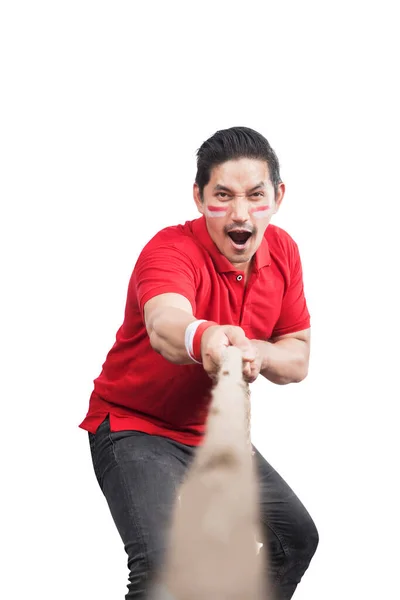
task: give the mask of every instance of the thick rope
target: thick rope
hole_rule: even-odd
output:
[[[158,586],[152,597],[158,600],[259,600],[266,597],[265,572],[257,555],[256,536],[259,540],[258,490],[251,453],[250,424],[250,395],[249,386],[243,382],[241,353],[236,347],[229,347],[226,353],[212,397],[204,442],[197,452],[195,459],[179,492],[182,501],[177,503],[174,512],[165,567]]]

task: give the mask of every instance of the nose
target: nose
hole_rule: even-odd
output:
[[[242,223],[246,222],[249,218],[248,204],[246,200],[242,199],[236,199],[232,206],[232,211],[231,216],[233,221]]]

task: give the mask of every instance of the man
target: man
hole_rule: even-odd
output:
[[[88,431],[95,473],[128,554],[129,579],[127,599],[145,597],[149,582],[161,564],[167,529],[176,492],[202,440],[212,385],[220,366],[224,348],[232,344],[242,350],[244,378],[251,384],[260,374],[276,384],[284,384],[303,381],[309,368],[310,320],[303,291],[302,270],[297,246],[287,233],[269,222],[284,198],[285,187],[280,178],[278,159],[265,137],[250,128],[236,127],[219,131],[198,149],[194,199],[201,218],[162,230],[145,246],[138,259],[129,283],[124,321],[94,386],[88,413],[80,427]],[[277,598],[284,600],[291,598],[317,547],[318,534],[311,517],[289,487],[258,451],[254,449],[259,478],[261,519],[268,540],[270,579],[275,587]]]

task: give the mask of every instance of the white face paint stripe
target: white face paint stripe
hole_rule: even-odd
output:
[[[254,215],[255,218],[259,219],[268,216],[270,209],[270,207],[268,206],[260,206],[262,207],[254,208],[255,209],[251,210],[251,214]]]
[[[211,207],[211,206],[206,208],[205,212],[206,216],[214,218],[222,217],[226,217],[228,209],[224,207]]]
[[[254,211],[256,212],[252,213],[256,219],[264,218],[264,217],[268,216],[269,212],[269,209],[263,209],[265,210]]]

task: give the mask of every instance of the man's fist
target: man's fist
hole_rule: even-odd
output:
[[[236,346],[242,351],[243,363],[243,374],[245,381],[251,382],[255,380],[259,372],[255,363],[257,356],[256,348],[246,336],[244,330],[238,326],[226,325],[217,325],[207,328],[202,336],[201,343],[201,353],[203,366],[205,370],[212,379],[215,379],[222,363],[222,357],[225,350],[228,346]]]

